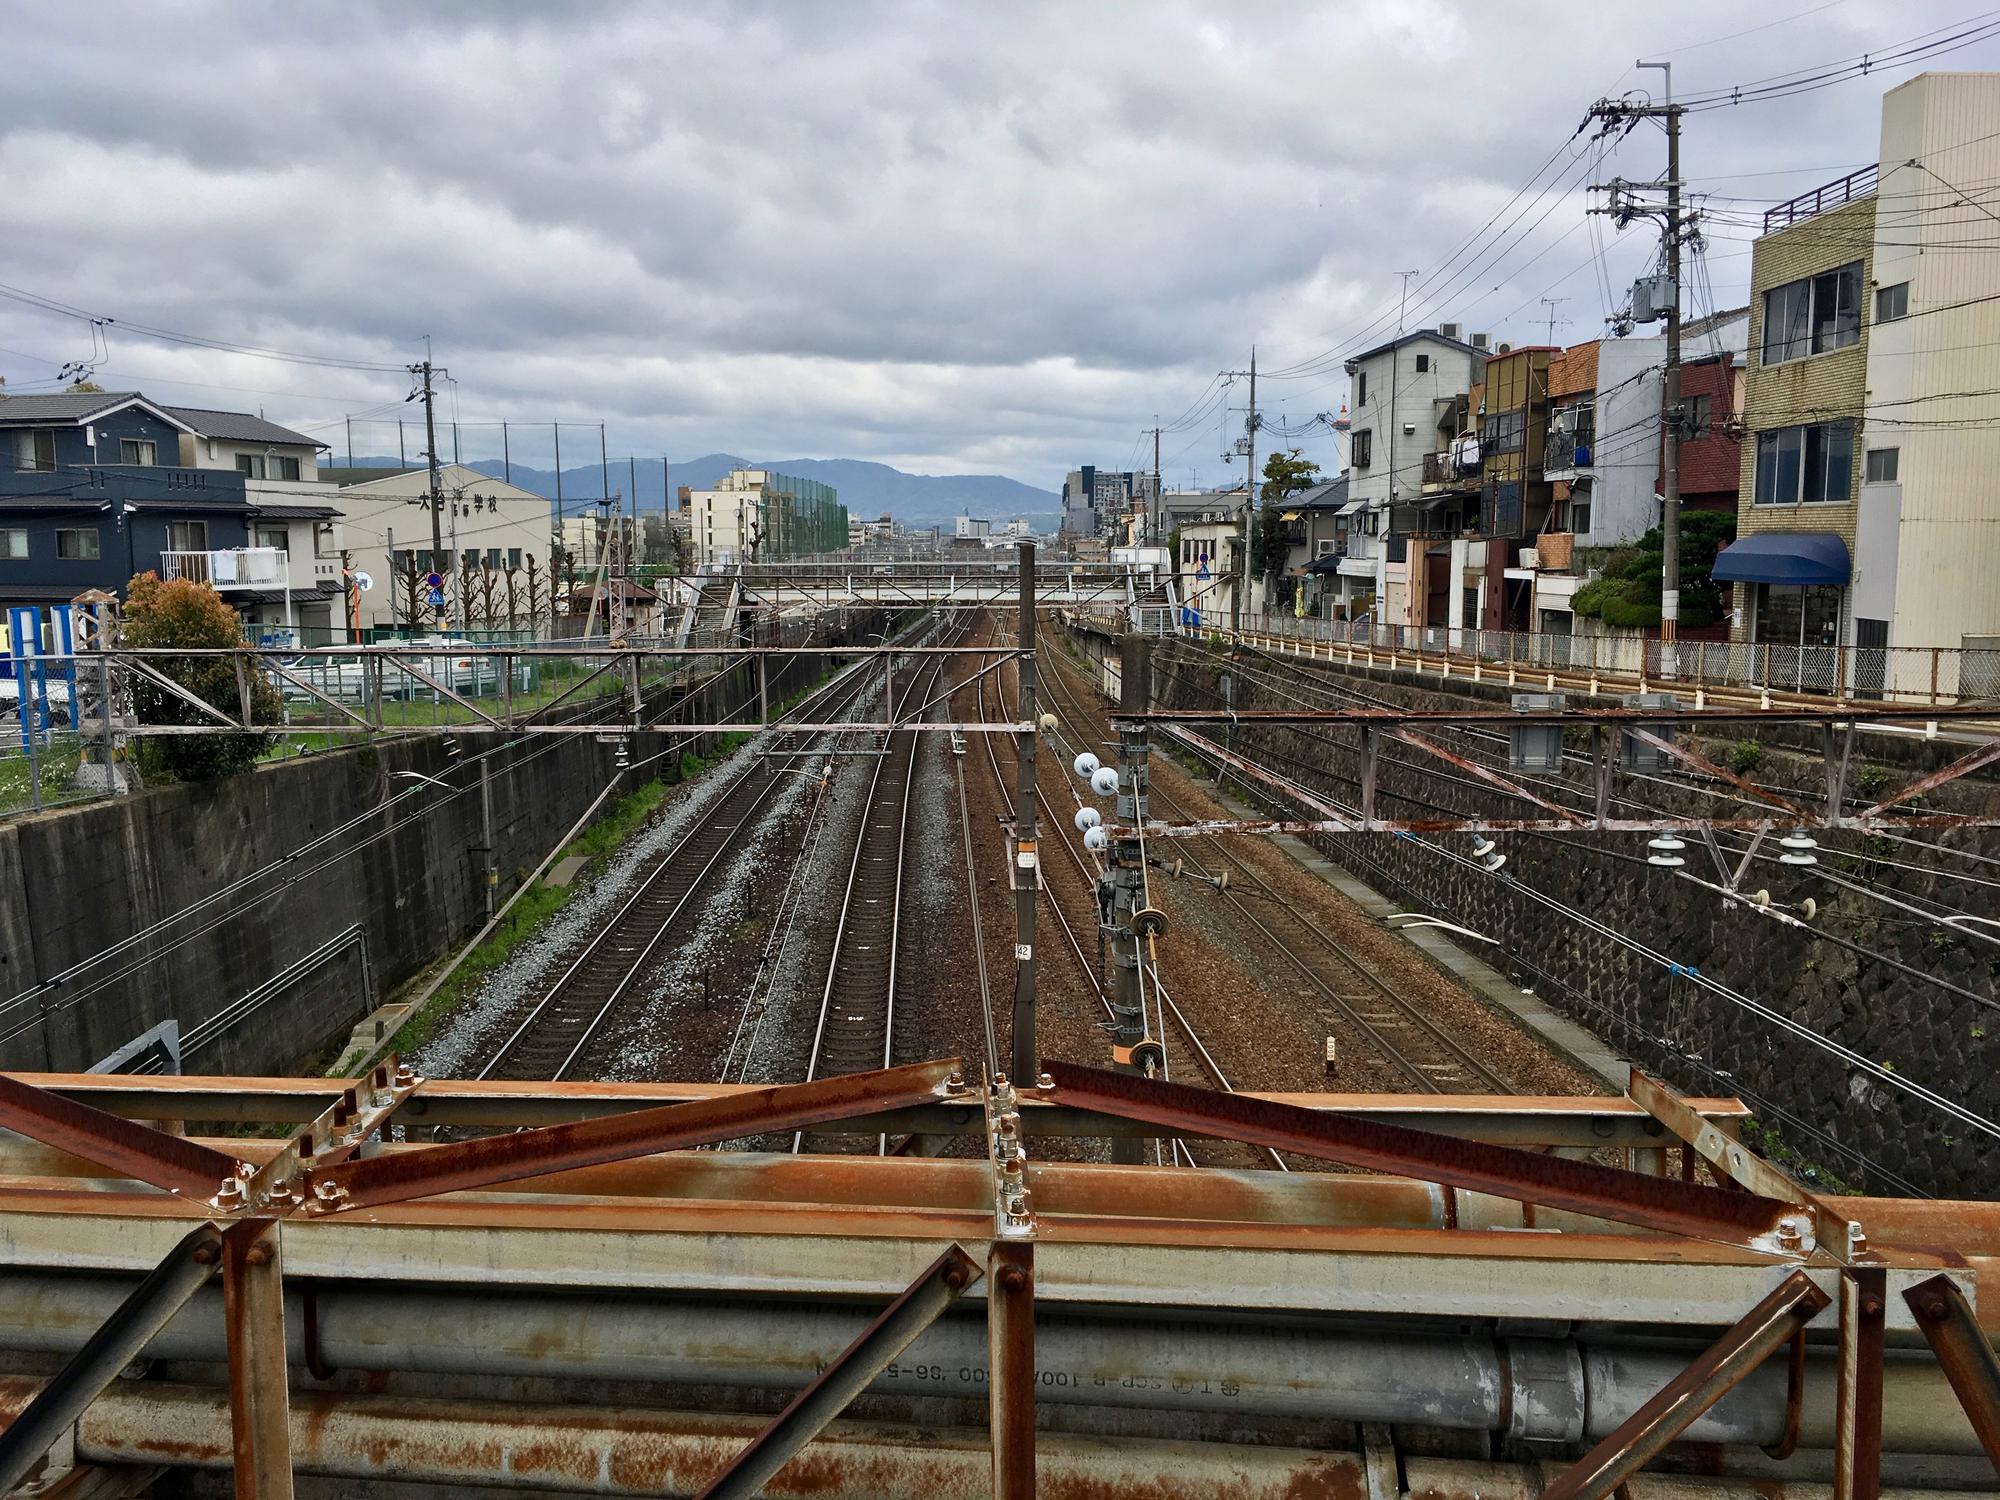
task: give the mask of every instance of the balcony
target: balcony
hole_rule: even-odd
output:
[[[1550,480],[1570,480],[1582,475],[1588,476],[1593,470],[1596,445],[1593,432],[1572,433],[1551,427],[1546,439],[1543,462],[1543,478]]]
[[[1480,470],[1476,445],[1458,444],[1453,451],[1424,454],[1422,469],[1422,489],[1427,494],[1476,488]]]
[[[161,552],[161,577],[165,580],[184,580],[211,586],[220,591],[241,588],[284,588],[287,577],[287,554],[279,548],[234,548],[215,550],[165,550]]]

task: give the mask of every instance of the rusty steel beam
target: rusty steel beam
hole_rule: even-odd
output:
[[[868,1073],[750,1091],[726,1097],[558,1125],[347,1162],[314,1176],[307,1206],[317,1213],[335,1212],[478,1188],[665,1151],[682,1150],[747,1136],[831,1124],[873,1111],[933,1103],[964,1092],[962,1061],[947,1059]]]
[[[1874,1264],[1844,1268],[1839,1289],[1840,1336],[1836,1402],[1834,1500],[1879,1500],[1883,1446],[1884,1354],[1887,1301],[1887,1267]]]
[[[1589,821],[1577,813],[1545,799],[1506,776],[1476,761],[1448,750],[1402,726],[1389,729],[1390,736],[1451,765],[1497,788],[1507,794],[1524,800],[1552,814],[1564,824],[1573,827],[1586,827]]]
[[[190,1231],[128,1296],[0,1434],[0,1494],[12,1494],[119,1374],[213,1275],[221,1257],[222,1233],[214,1224],[203,1224]]]
[[[227,1180],[240,1175],[241,1163],[220,1152],[0,1073],[0,1125],[171,1193],[202,1201],[215,1199]]]
[[[1948,1275],[1940,1274],[1904,1291],[1903,1296],[1950,1383],[1969,1422],[1992,1463],[2000,1472],[2000,1359],[1984,1335],[1972,1309],[1961,1290]]]
[[[1539,1204],[1682,1235],[1777,1246],[1781,1235],[1799,1249],[1811,1215],[1795,1202],[1695,1184],[1415,1130],[1387,1123],[1329,1116],[1282,1104],[1045,1059],[1041,1067],[1054,1083],[1045,1093],[1056,1099],[1190,1133],[1228,1139]]]
[[[1036,1415],[1034,1301],[1034,1243],[1030,1240],[993,1242],[988,1251],[988,1370],[989,1426],[992,1444],[994,1500],[1032,1500],[1036,1492]]]
[[[1865,810],[1860,816],[1865,817],[1878,815],[1891,806],[1910,800],[2000,760],[2000,739],[1995,739],[1945,766],[1914,781]]]
[[[289,1432],[289,1395],[279,1223],[269,1219],[245,1219],[231,1226],[223,1236],[226,1342],[230,1397],[234,1491],[239,1500],[289,1500],[293,1493]]]
[[[1667,831],[1769,831],[1771,818],[1660,816],[1644,818],[1590,817],[1579,820],[1544,817],[1503,817],[1468,815],[1460,817],[1386,818],[1371,816],[1362,824],[1341,815],[1315,819],[1214,819],[1191,823],[1147,823],[1146,839],[1202,838],[1225,833],[1268,836],[1304,836],[1372,832],[1450,833],[1591,832],[1649,833]],[[2000,815],[1938,813],[1876,816],[1849,815],[1833,820],[1816,817],[1807,820],[1818,828],[1865,833],[2000,827]],[[1137,836],[1137,830],[1129,825],[1106,824],[1112,838]],[[1308,800],[1288,785],[1281,794],[1301,803]]]
[[[321,1114],[304,1124],[286,1145],[263,1164],[247,1182],[245,1198],[252,1207],[283,1213],[298,1206],[300,1178],[351,1158],[415,1092],[422,1080],[390,1053],[364,1076],[351,1081]]]
[[[1776,1351],[1786,1345],[1831,1300],[1809,1278],[1795,1271],[1655,1396],[1542,1491],[1540,1500],[1604,1500]]]
[[[954,1243],[870,1324],[699,1492],[698,1500],[752,1500],[779,1471],[853,1402],[869,1384],[945,1312],[958,1295],[982,1274],[976,1262]]]
[[[1641,726],[1634,725],[1624,730],[1627,734],[1659,751],[1731,786],[1758,800],[1779,808],[1803,823],[1816,823],[1822,820],[1820,815],[1798,803],[1760,786],[1704,757],[1687,747]],[[1831,811],[1838,817],[1837,804]]]
[[[1784,707],[1772,708],[1718,707],[1662,709],[1625,707],[1571,708],[1556,710],[1464,709],[1422,710],[1364,707],[1319,710],[1205,709],[1106,710],[1110,721],[1193,724],[1281,724],[1370,725],[1431,724],[1435,725],[1608,724],[1796,723],[1831,724],[1962,720],[1978,724],[1994,722],[2000,715],[1991,704],[1941,705],[1915,706],[1847,706],[1820,708]],[[2000,756],[2000,740],[1996,740],[1990,752]]]

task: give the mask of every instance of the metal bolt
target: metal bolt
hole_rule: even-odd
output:
[[[944,1086],[948,1092],[961,1092],[965,1086],[964,1076],[961,1071],[955,1069],[947,1075]]]
[[[1010,1218],[1019,1219],[1026,1217],[1026,1201],[1024,1197],[1016,1196],[1007,1199],[1007,1213]]]
[[[999,1072],[994,1075],[993,1086],[996,1090],[1005,1090],[1009,1085],[1008,1076],[1003,1072]]]
[[[948,1267],[943,1275],[943,1279],[946,1286],[954,1290],[962,1289],[967,1283],[967,1274],[964,1267],[955,1264]]]
[[[1017,1266],[1010,1265],[1002,1268],[998,1276],[999,1283],[1003,1289],[1010,1291],[1022,1291],[1028,1286],[1028,1278],[1024,1270]]]
[[[1012,1137],[1017,1135],[1019,1127],[1018,1117],[1011,1115],[1002,1115],[999,1120],[998,1125],[999,1133],[1004,1137]]]
[[[190,1256],[196,1264],[205,1265],[214,1264],[218,1258],[218,1247],[212,1244],[206,1244],[197,1245]]]
[[[246,1187],[241,1177],[230,1177],[223,1180],[215,1199],[216,1205],[224,1209],[233,1209],[242,1207],[246,1201]]]
[[[1858,1253],[1866,1249],[1868,1244],[1868,1237],[1861,1223],[1850,1221],[1848,1228],[1848,1235],[1852,1253]]]
[[[413,1068],[405,1064],[399,1064],[395,1072],[395,1087],[406,1088],[412,1087],[422,1080]]]
[[[270,1200],[275,1203],[289,1202],[293,1196],[293,1183],[287,1179],[274,1183],[269,1190],[268,1196]]]
[[[1872,1295],[1863,1299],[1861,1306],[1863,1312],[1871,1318],[1880,1315],[1883,1310],[1883,1303],[1880,1298]]]
[[[273,1254],[271,1246],[266,1243],[258,1243],[250,1247],[245,1253],[245,1262],[250,1265],[262,1265],[270,1262]]]
[[[1925,1301],[1922,1305],[1921,1312],[1929,1319],[1935,1321],[1942,1321],[1947,1315],[1947,1305],[1941,1297],[1935,1297]]]
[[[318,1204],[325,1207],[331,1207],[347,1196],[347,1191],[332,1179],[323,1179],[314,1186],[314,1197]]]
[[[1793,1217],[1787,1217],[1780,1220],[1777,1226],[1777,1242],[1782,1249],[1796,1250],[1801,1248],[1803,1243],[1802,1228],[1799,1220]]]
[[[1056,1085],[1052,1075],[1046,1072],[1038,1074],[1037,1085],[1040,1089],[1046,1090],[1051,1089]]]

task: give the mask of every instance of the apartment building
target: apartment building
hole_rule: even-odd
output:
[[[1091,538],[1112,530],[1132,510],[1148,511],[1158,496],[1152,473],[1143,471],[1106,471],[1087,464],[1067,474],[1062,493],[1061,533],[1071,538]]]
[[[770,562],[837,552],[848,545],[850,529],[846,508],[838,503],[836,488],[821,482],[784,475],[770,469],[733,469],[715,488],[691,491],[689,499],[691,537],[697,563],[704,567],[734,567],[745,562]]]

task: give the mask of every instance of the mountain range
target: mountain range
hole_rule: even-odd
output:
[[[672,487],[711,488],[734,467],[764,468],[832,485],[852,516],[871,519],[885,513],[910,526],[946,525],[962,513],[999,522],[1025,516],[1038,531],[1054,531],[1060,519],[1060,496],[1003,476],[990,474],[938,475],[912,474],[878,462],[844,459],[799,459],[751,462],[733,455],[713,453],[685,461],[668,461]],[[628,493],[635,481],[641,511],[664,507],[668,479],[659,460],[632,464],[620,459],[608,467],[611,492]],[[555,500],[559,491],[555,470],[481,459],[466,466]],[[596,463],[564,468],[560,488],[566,511],[604,494],[606,471]],[[383,456],[357,457],[356,466],[395,466],[395,461]]]

